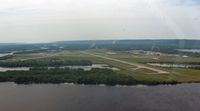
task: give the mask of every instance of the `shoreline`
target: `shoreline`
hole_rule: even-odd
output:
[[[153,85],[143,84],[127,85],[122,85],[118,84],[114,85],[102,84],[86,84],[70,83],[66,82],[62,83],[30,83],[26,84],[20,83],[20,84],[15,82],[11,82],[7,81],[9,82],[0,82],[0,85],[6,83],[10,83],[16,85],[28,85],[26,86],[31,85],[63,85],[78,86],[94,86],[109,87],[147,87],[162,86],[174,86],[178,85],[191,84],[199,84],[200,82],[180,82],[176,84],[159,84]]]

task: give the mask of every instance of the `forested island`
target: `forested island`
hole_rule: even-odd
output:
[[[0,82],[14,82],[18,84],[24,84],[43,83],[66,83],[85,84],[97,84],[116,85],[135,85],[139,84],[150,85],[169,84],[176,84],[179,82],[173,81],[140,81],[135,79],[131,76],[122,74],[118,74],[111,70],[107,69],[93,69],[90,71],[85,71],[81,69],[74,69],[64,68],[66,69],[57,68],[53,69],[43,68],[39,67],[41,68],[31,68],[31,70],[29,71],[14,71],[0,72]]]

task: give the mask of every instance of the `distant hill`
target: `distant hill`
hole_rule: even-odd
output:
[[[200,48],[200,40],[193,40],[177,39],[170,39],[160,40],[156,39],[154,40],[150,39],[146,39],[144,40],[95,40],[79,41],[66,41],[54,42],[54,43],[59,45],[76,44],[86,44],[90,45],[94,44],[98,46],[105,45],[123,45],[140,46],[144,46],[142,45],[149,46],[167,46],[179,48],[185,48],[189,49]]]
[[[200,40],[195,40],[175,39],[164,39],[166,40],[158,39],[154,40],[150,39],[145,39],[147,40],[92,40],[72,41],[60,41],[49,43],[28,44],[0,44],[0,52],[15,51],[35,51],[54,50],[77,50],[96,49],[100,49],[104,48],[108,49],[121,51],[128,50],[144,50],[157,51],[167,53],[178,53],[177,50],[178,49],[200,49]]]

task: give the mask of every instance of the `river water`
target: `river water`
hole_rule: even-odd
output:
[[[178,49],[179,51],[188,52],[196,53],[200,53],[200,49]]]
[[[170,86],[162,86],[164,85],[156,86],[133,86],[123,87],[87,85],[75,85],[65,84],[57,85],[49,84],[17,85],[13,83],[0,83],[0,111],[200,111],[200,84],[185,84]]]
[[[0,57],[3,57],[9,55],[13,55],[13,53],[0,53]]]
[[[175,64],[170,63],[172,64],[168,63],[147,63],[148,65],[161,67],[174,68],[189,68],[200,67],[200,65],[195,65],[185,63],[187,64],[179,64],[173,63]]]
[[[63,68],[78,69],[82,69],[86,71],[89,71],[95,68],[102,69],[110,69],[114,71],[117,71],[121,69],[114,67],[113,67],[106,64],[93,64],[89,66],[62,66],[58,68]],[[0,67],[0,72],[13,71],[29,71],[30,69],[30,67]],[[50,69],[54,69],[56,67],[47,67]]]

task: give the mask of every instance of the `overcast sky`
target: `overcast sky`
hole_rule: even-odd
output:
[[[95,40],[104,39],[163,39],[161,38],[178,39],[184,38],[187,39],[200,39],[200,0],[0,0],[0,42],[44,42],[66,40],[86,40],[91,39]]]

